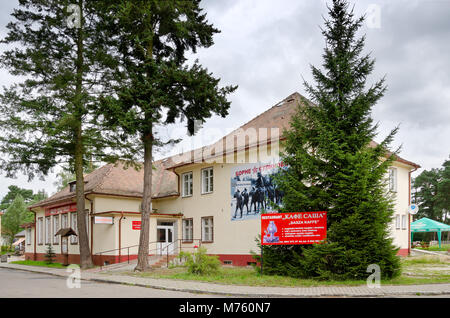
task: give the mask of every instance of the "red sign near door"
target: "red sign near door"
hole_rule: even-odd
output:
[[[132,221],[132,230],[141,230],[141,221]]]
[[[298,245],[319,243],[326,238],[327,222],[327,212],[323,211],[318,212],[302,212],[286,213],[264,214],[261,215],[261,227],[262,245]]]

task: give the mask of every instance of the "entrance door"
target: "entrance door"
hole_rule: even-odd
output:
[[[157,242],[158,254],[167,254],[167,249],[169,254],[173,254],[175,246],[174,241],[174,234],[173,236],[174,227],[173,222],[158,222],[157,229]]]

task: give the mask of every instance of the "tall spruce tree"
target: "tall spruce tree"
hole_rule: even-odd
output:
[[[110,55],[109,66],[112,72],[105,74],[111,83],[111,94],[104,95],[103,106],[99,110],[99,118],[106,118],[107,125],[117,127],[116,132],[123,140],[134,141],[133,145],[126,149],[137,158],[144,158],[144,179],[143,198],[141,215],[142,219],[136,270],[143,271],[150,269],[148,262],[149,244],[149,219],[151,211],[153,150],[155,146],[161,146],[165,142],[157,136],[156,126],[174,123],[181,118],[188,118],[188,126],[190,133],[194,133],[194,120],[203,121],[214,113],[226,117],[230,105],[226,97],[238,87],[231,86],[218,88],[219,80],[215,78],[204,68],[196,62],[189,66],[186,57],[187,52],[195,52],[199,48],[207,48],[213,44],[213,34],[220,32],[209,24],[199,5],[201,0],[187,1],[161,0],[127,1],[121,0],[107,0],[95,2],[107,10],[105,17],[105,47],[116,48],[109,51]]]
[[[114,156],[103,151],[109,147],[114,147],[113,142],[114,138],[106,138],[104,130],[100,130],[90,111],[102,87],[99,80],[102,69],[103,47],[94,41],[98,33],[98,23],[92,1],[78,0],[20,0],[18,8],[12,13],[13,21],[7,25],[8,34],[0,43],[8,45],[8,50],[1,55],[1,66],[9,70],[10,74],[19,76],[23,81],[5,89],[0,96],[0,152],[6,156],[0,162],[0,168],[9,177],[13,177],[20,170],[31,178],[46,176],[52,168],[61,163],[67,163],[76,177],[77,223],[78,227],[81,264],[82,268],[92,266],[86,226],[83,169],[88,158],[99,158],[105,160],[113,160]]]
[[[372,108],[385,92],[384,78],[367,88],[366,80],[374,69],[374,60],[363,54],[365,36],[358,37],[357,32],[363,24],[364,17],[356,18],[345,0],[334,0],[329,10],[329,16],[322,31],[326,44],[323,56],[323,70],[312,66],[312,73],[316,85],[304,84],[312,102],[304,101],[291,121],[291,129],[285,132],[286,139],[282,158],[289,168],[280,173],[275,181],[285,194],[280,212],[305,211],[327,211],[327,239],[323,244],[295,246],[264,246],[264,268],[266,273],[326,279],[363,279],[370,275],[366,272],[369,264],[380,265],[382,277],[389,278],[399,274],[399,262],[389,232],[393,211],[392,196],[387,192],[386,179],[387,170],[398,151],[388,152],[388,148],[397,130],[393,130],[380,144],[373,143],[377,128],[370,116]]]

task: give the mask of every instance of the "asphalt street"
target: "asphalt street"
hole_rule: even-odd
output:
[[[80,288],[70,288],[68,287],[66,278],[44,274],[0,268],[0,298],[100,298],[191,298],[220,297],[215,295],[198,294],[141,287],[80,280]]]

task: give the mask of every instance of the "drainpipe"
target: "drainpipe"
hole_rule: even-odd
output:
[[[91,223],[90,221],[91,225],[90,238],[91,242],[90,250],[91,258],[92,260],[93,254],[93,216],[92,218],[93,212],[93,202],[92,200],[87,198],[87,194],[84,195],[86,201],[87,199],[90,203],[90,212],[89,212]],[[88,223],[86,226],[88,227]]]
[[[119,220],[119,264],[121,261],[121,226],[122,220],[124,216],[122,210],[121,215],[121,216]]]
[[[408,210],[408,221],[409,219],[408,226],[408,255],[412,254],[411,253],[411,243],[412,245],[411,238],[411,215]],[[408,204],[408,208],[411,204],[411,174],[414,172],[419,168],[417,167],[413,168],[415,169],[409,171],[409,189]]]

